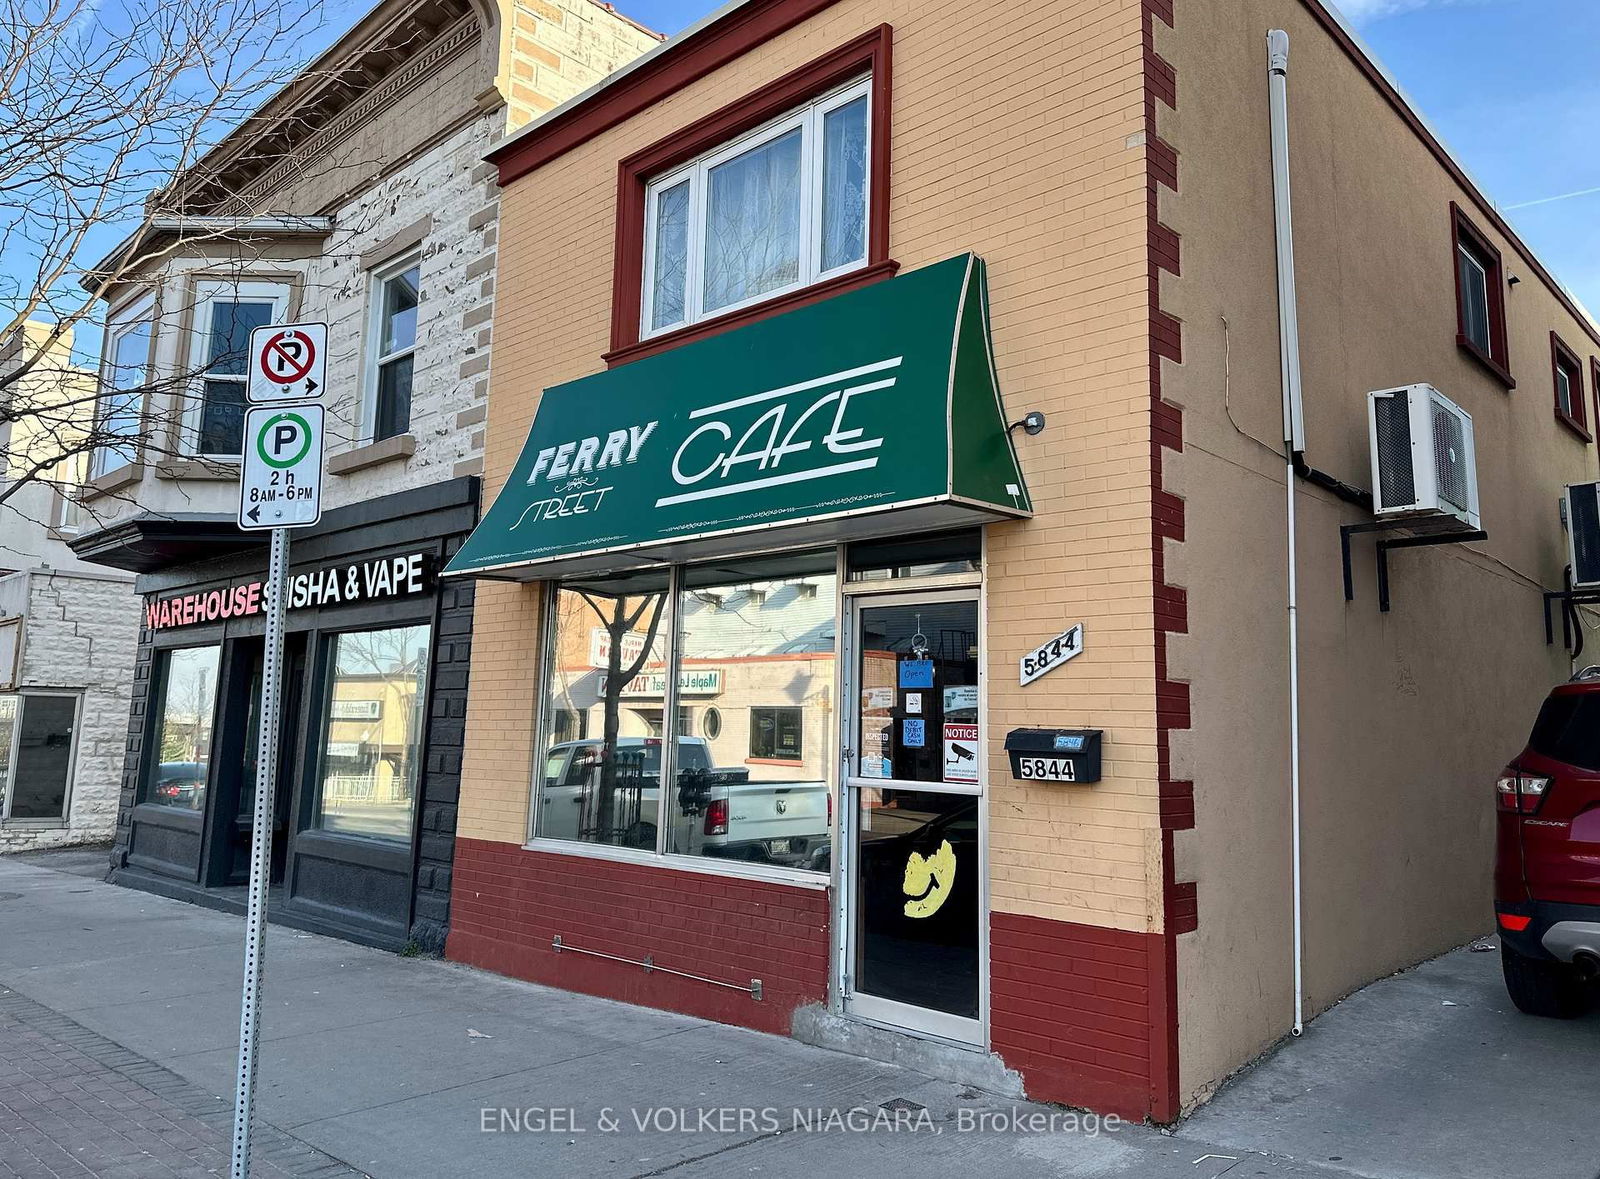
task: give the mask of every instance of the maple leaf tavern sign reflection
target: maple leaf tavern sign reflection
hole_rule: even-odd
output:
[[[529,578],[587,569],[616,569],[750,548],[749,532],[762,531],[762,547],[957,526],[1032,513],[1009,436],[990,354],[983,262],[965,255],[543,392],[522,454],[504,488],[446,572]]]

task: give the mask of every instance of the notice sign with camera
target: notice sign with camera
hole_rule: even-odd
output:
[[[978,752],[978,724],[948,722],[943,725],[943,781],[953,783],[976,783],[979,779]]]

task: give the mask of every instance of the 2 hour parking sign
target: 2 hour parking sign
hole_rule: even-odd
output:
[[[247,531],[311,526],[320,520],[320,495],[324,442],[324,406],[302,405],[251,408],[246,414],[241,474],[238,526]]]

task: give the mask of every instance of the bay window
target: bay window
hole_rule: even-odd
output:
[[[245,389],[251,331],[282,320],[287,306],[287,289],[278,283],[242,282],[238,283],[203,283],[196,289],[199,297],[195,311],[195,332],[198,346],[193,361],[198,390],[185,417],[190,453],[201,457],[237,458],[241,450],[244,414],[247,406]]]
[[[91,457],[89,477],[98,478],[115,472],[131,464],[137,457],[151,358],[154,318],[154,300],[146,298],[114,314],[107,324],[100,394],[96,410],[96,445]]]
[[[645,336],[683,327],[863,266],[867,263],[870,160],[870,79],[861,79],[796,109],[770,123],[650,181],[646,188],[642,329]]]

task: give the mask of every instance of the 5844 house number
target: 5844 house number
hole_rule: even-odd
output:
[[[1083,651],[1084,625],[1080,623],[1040,645],[1031,652],[1021,657],[1019,662],[1020,684],[1026,685],[1062,665]]]

